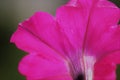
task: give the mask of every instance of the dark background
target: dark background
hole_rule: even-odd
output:
[[[29,17],[35,12],[39,10],[41,11],[45,11],[50,13],[54,15],[55,13],[56,8],[61,5],[67,2],[69,0],[0,0],[0,80],[25,80],[25,78],[19,74],[17,69],[18,65],[18,64],[20,60],[26,53],[22,51],[17,49],[14,45],[10,43],[10,38],[13,32],[16,30],[18,23],[24,20]],[[120,5],[120,1],[118,0],[111,0],[114,1],[119,7]],[[120,77],[120,68],[118,68],[116,72],[117,72],[118,77]],[[116,78],[119,80],[120,80],[120,78]]]

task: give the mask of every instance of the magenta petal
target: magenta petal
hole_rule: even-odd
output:
[[[120,64],[120,51],[117,51],[109,55],[103,59],[97,62],[96,61],[94,72],[94,80],[116,80],[116,72],[117,64]]]
[[[60,54],[56,52],[51,48],[47,45],[43,43],[40,39],[35,36],[30,32],[28,31],[24,28],[20,26],[19,26],[17,30],[14,34],[11,39],[11,42],[14,42],[18,48],[19,48],[31,54],[29,54],[29,55],[22,59],[22,61],[21,61],[19,66],[19,70],[23,75],[27,77],[27,76],[30,77],[37,79],[38,78],[42,78],[54,76],[56,75],[57,76],[68,75],[70,74],[68,64],[66,60],[64,60],[64,59]],[[61,71],[56,71],[59,70]],[[51,65],[51,69],[50,67]],[[58,72],[60,73],[57,73]]]
[[[85,31],[86,27],[85,28],[86,24],[87,17],[86,14],[88,13],[85,13],[84,8],[77,7],[67,6],[62,6],[62,7],[58,9],[56,16],[57,19],[56,19],[61,28],[63,32],[66,36],[69,41],[70,44],[72,44],[67,47],[69,52],[71,50],[70,46],[71,48],[71,46],[76,49],[79,48],[81,49],[82,48],[82,44]]]
[[[57,77],[62,76],[60,77],[64,76],[62,77],[67,76],[65,77],[69,76],[68,77],[70,76],[69,72],[69,68],[67,64],[68,63],[64,61],[64,63],[61,59],[61,61],[52,61],[51,58],[47,59],[49,58],[45,59],[47,58],[41,56],[37,54],[30,54],[26,56],[21,60],[21,61],[19,65],[19,70],[24,76],[33,78],[34,79],[41,79],[54,77],[57,76],[55,77],[59,76]]]
[[[60,27],[62,32],[65,37],[63,38],[64,42],[63,49],[67,54],[67,56],[71,62],[72,67],[74,72],[72,72],[76,78],[76,75],[80,74],[81,72],[82,74],[81,66],[82,62],[81,64],[80,59],[82,58],[81,54],[82,56],[82,49],[84,37],[84,32],[85,34],[86,26],[85,28],[87,21],[87,17],[89,16],[85,16],[89,14],[85,12],[87,11],[84,8],[71,6],[65,6],[67,5],[60,7],[57,11],[56,15],[56,19]]]
[[[63,37],[61,33],[60,29],[61,30],[59,26],[55,20],[55,18],[51,15],[47,13],[43,12],[36,12],[34,15],[27,20],[21,23],[20,25],[25,29],[30,32],[35,36],[40,39],[43,43],[54,49],[56,51],[62,53],[60,54],[64,54],[64,53],[61,47],[63,41],[62,40],[64,36]]]
[[[28,18],[30,19],[22,23],[23,27],[27,29],[34,34],[39,38],[46,44],[53,48],[57,48],[58,47],[58,43],[60,39],[59,37],[61,36],[58,37],[59,30],[56,25],[54,18],[49,14],[44,12],[37,12],[30,18]]]
[[[91,41],[91,43],[94,42],[93,44],[89,44],[89,51],[91,52],[88,52],[92,54],[90,55],[97,55],[95,56],[99,59],[102,57],[104,57],[108,54],[113,54],[111,53],[119,50],[120,50],[120,35],[119,37],[120,32],[120,28],[118,27],[114,28],[111,28],[105,31],[104,32],[104,33],[99,34],[101,35],[96,35],[97,33],[94,35],[93,36],[95,37],[91,37],[90,43]]]
[[[26,80],[73,80],[71,76],[69,75],[63,75],[59,76],[47,77],[43,79],[37,79],[29,77],[26,78]]]
[[[29,53],[42,55],[43,57],[50,58],[51,56],[51,60],[56,59],[56,60],[60,60],[64,58],[57,52],[53,50],[55,49],[53,49],[47,45],[38,38],[32,34],[32,33],[20,26],[19,26],[16,32],[12,35],[11,42],[15,43],[18,48],[23,50]]]
[[[99,58],[102,57],[108,53],[110,53],[112,51],[120,49],[120,38],[119,33],[120,35],[120,29],[117,25],[118,22],[120,18],[120,9],[116,7],[116,6],[111,3],[107,1],[99,1],[96,6],[97,7],[94,7],[92,12],[91,13],[89,23],[88,21],[88,26],[86,42],[87,51],[92,55],[96,55],[98,59]]]

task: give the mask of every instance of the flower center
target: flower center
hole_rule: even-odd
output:
[[[74,80],[84,80],[84,75],[83,74],[79,74]]]
[[[95,58],[93,56],[83,55],[80,57],[79,58],[79,59],[73,61],[72,64],[73,67],[71,68],[72,70],[73,75],[74,79],[75,80],[93,80],[93,73],[95,61]],[[79,60],[79,61],[78,62],[78,60]],[[79,64],[78,65],[78,63],[79,63]]]

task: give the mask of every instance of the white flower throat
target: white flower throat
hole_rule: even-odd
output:
[[[73,67],[71,68],[72,69],[73,77],[74,77],[74,80],[93,80],[93,71],[94,71],[94,65],[96,60],[93,56],[88,56],[88,55],[85,55],[83,54],[79,59],[79,61],[77,62],[77,61],[75,61],[73,58],[75,58],[72,56],[72,60],[73,62],[72,62],[72,65]],[[76,59],[77,60],[77,59]],[[78,62],[79,62],[79,63]]]

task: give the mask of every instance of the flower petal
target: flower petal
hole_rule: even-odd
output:
[[[70,61],[74,68],[73,68],[75,72],[71,72],[74,74],[75,74],[75,77],[82,72],[82,71],[80,60],[82,56],[81,57],[82,53],[82,47],[84,38],[84,34],[86,29],[87,16],[88,12],[87,14],[86,11],[84,8],[80,7],[68,6],[67,5],[60,7],[57,11],[56,15],[56,19],[60,27],[62,32],[65,37],[64,38],[64,46],[62,47],[65,51],[68,54],[66,54],[70,60]]]
[[[79,58],[78,54],[79,52],[80,51],[75,51],[75,49],[71,44],[69,41],[71,39],[68,39],[66,35],[65,36],[64,32],[59,25],[52,16],[46,13],[42,12],[36,12],[38,13],[34,13],[36,14],[34,15],[29,19],[25,21],[20,24],[18,29],[13,35],[11,39],[11,42],[15,43],[17,46],[19,48],[29,53],[34,53],[39,54],[43,56],[49,58],[50,56],[53,61],[53,58],[58,59],[56,60],[67,59],[67,60],[70,59],[72,56],[72,62],[76,62],[74,63],[76,66],[76,70],[78,70],[78,74],[81,68],[79,68],[80,66]],[[77,53],[77,55],[73,56],[74,54],[71,55],[71,53],[75,53],[75,52]],[[72,63],[71,65],[73,65]],[[71,56],[68,56],[69,55]]]
[[[38,80],[38,79],[41,80],[41,79],[43,80],[47,78],[51,78],[56,76],[56,78],[60,76],[67,77],[67,76],[69,77],[70,75],[69,68],[66,62],[64,61],[65,62],[60,61],[62,62],[58,61],[51,61],[50,57],[49,59],[50,59],[49,61],[47,57],[47,60],[46,58],[41,56],[37,54],[30,54],[26,56],[21,60],[21,61],[19,65],[19,71],[25,76],[29,78],[30,77],[31,79]]]
[[[60,75],[62,76],[57,76],[49,77],[42,79],[37,79],[29,77],[27,77],[27,80],[73,80],[71,76],[69,75]]]
[[[59,8],[57,12],[56,17],[58,19],[56,19],[62,30],[64,34],[65,36],[66,34],[66,36],[69,41],[69,42],[71,45],[66,48],[68,49],[66,49],[68,52],[71,51],[71,48],[70,48],[72,45],[73,49],[77,49],[79,48],[80,49],[82,48],[82,44],[85,31],[86,27],[85,28],[86,24],[86,21],[87,17],[85,12],[84,9],[84,8],[77,7],[67,6],[63,6]]]
[[[15,43],[18,48],[29,53],[30,53],[34,54],[32,53],[38,54],[49,59],[50,58],[52,59],[50,60],[55,60],[56,58],[56,61],[61,61],[61,59],[65,59],[57,52],[53,50],[55,49],[53,49],[47,45],[43,42],[39,38],[35,36],[30,32],[19,25],[18,29],[16,31],[13,35],[11,39],[11,42]]]
[[[49,76],[47,77],[54,76],[60,76],[66,74],[66,75],[70,75],[68,64],[64,58],[58,53],[53,49],[40,40],[38,37],[34,36],[34,34],[33,34],[24,28],[23,28],[20,24],[17,30],[13,35],[11,39],[11,42],[14,42],[18,48],[19,48],[31,54],[29,54],[29,55],[22,59],[22,61],[21,61],[19,66],[19,70],[23,75],[37,79],[35,78],[43,78]],[[56,71],[59,70],[61,71]],[[51,65],[51,69],[50,67]],[[57,73],[58,72],[60,73]]]
[[[103,59],[97,62],[96,61],[94,72],[94,80],[116,80],[116,72],[117,64],[120,64],[120,56],[119,58],[120,54],[120,51],[117,51],[109,55]]]
[[[43,12],[36,12],[34,15],[27,20],[21,23],[22,27],[23,27],[30,32],[40,39],[41,39],[41,41],[50,47],[59,52],[62,54],[64,54],[63,50],[61,50],[61,48],[62,40],[64,36],[62,36],[62,33],[61,33],[59,25],[57,25],[57,22],[56,22],[54,17],[51,15],[47,13]]]
[[[87,50],[85,51],[91,51],[86,53],[96,56],[97,58],[101,58],[102,57],[111,51],[113,51],[119,49],[120,49],[120,38],[119,33],[120,35],[120,29],[117,24],[120,19],[120,9],[116,7],[116,6],[111,3],[107,1],[99,1],[99,3],[95,6],[97,7],[94,7],[93,11],[90,16],[90,19],[88,23],[88,29],[86,40],[86,45],[85,43]]]

